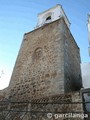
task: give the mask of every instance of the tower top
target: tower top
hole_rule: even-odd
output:
[[[45,24],[52,22],[61,18],[62,17],[64,17],[64,19],[68,27],[70,27],[70,23],[61,5],[57,4],[57,5],[43,12],[38,14],[38,22],[36,28],[43,26]]]

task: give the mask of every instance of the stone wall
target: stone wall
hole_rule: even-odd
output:
[[[57,120],[55,119],[60,120],[83,120],[82,115],[83,111],[82,103],[79,103],[83,101],[82,100],[80,95],[77,91],[76,93],[72,93],[55,95],[46,97],[42,97],[37,99],[35,99],[28,101],[24,102],[26,101],[19,102],[21,101],[17,102],[8,102],[8,101],[3,104],[5,105],[0,106],[0,107],[2,110],[0,110],[0,116],[1,114],[2,116],[2,112],[1,111],[3,111],[3,116],[6,117],[5,120],[21,120],[23,117],[23,120]],[[74,115],[74,119],[72,116],[70,117],[70,114],[79,114],[82,116],[78,116],[76,118]],[[66,118],[65,116],[61,116],[61,117],[57,115],[63,115],[68,113],[69,117]],[[12,111],[7,111],[7,110],[11,110]]]
[[[64,48],[64,72],[65,80],[64,82],[65,92],[76,91],[80,90],[82,87],[82,83],[81,70],[80,65],[81,61],[80,56],[80,50],[76,42],[71,33],[69,29],[68,30],[66,25],[64,25],[63,28],[63,32]]]
[[[11,92],[10,94],[15,96],[15,92],[17,97],[18,98],[22,99],[26,98],[25,99],[35,98],[37,97],[37,98],[45,96],[58,94],[64,92],[64,44],[63,44],[64,42],[62,38],[62,29],[61,29],[64,23],[63,24],[63,19],[61,19],[57,21],[46,25],[42,27],[24,35],[24,38],[21,47],[16,63],[9,86],[11,90]]]
[[[79,90],[81,87],[81,83],[80,62],[79,49],[66,24],[63,18],[60,18],[60,19],[51,23],[45,25],[35,30],[25,34],[17,59],[14,69],[11,79],[9,87],[10,91],[10,96],[8,97],[18,100],[25,100],[43,97],[50,96],[67,92]]]
[[[50,112],[53,114],[59,112],[83,112],[82,104],[76,103],[77,104],[72,104],[73,101],[78,102],[82,101],[80,97],[79,93],[75,93],[75,91],[79,91],[82,86],[81,78],[80,63],[79,49],[66,24],[63,18],[60,18],[60,19],[53,22],[45,25],[40,28],[36,29],[35,30],[25,34],[21,46],[16,62],[8,89],[9,89],[7,101],[5,105],[0,105],[0,109],[9,109],[14,111],[12,112],[11,110],[7,117],[7,120],[13,119],[13,117],[16,117],[16,120],[20,120],[24,115],[24,120],[30,120],[32,116],[32,120],[48,120],[46,113]],[[29,110],[31,112],[15,112],[15,110],[25,111]],[[75,120],[80,120],[80,118],[76,118]],[[51,120],[55,119],[56,118],[52,117]],[[63,118],[59,120],[66,120]],[[56,103],[60,101],[60,104]],[[7,115],[7,112],[5,112],[5,115]],[[74,91],[73,93],[68,93],[71,92]],[[42,111],[40,112],[36,113],[38,112],[36,111]],[[66,102],[65,104],[63,103]]]
[[[9,94],[9,88],[8,87],[2,90],[0,90],[0,96],[5,97],[3,98],[8,98]],[[0,100],[1,100],[1,99],[0,98]]]

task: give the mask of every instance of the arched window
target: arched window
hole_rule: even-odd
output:
[[[46,21],[49,20],[51,20],[51,16],[48,16],[46,19]]]

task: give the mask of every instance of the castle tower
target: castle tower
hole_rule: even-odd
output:
[[[71,33],[69,28],[70,24],[69,21],[60,5],[56,5],[56,6],[38,15],[38,22],[36,28],[32,31],[24,34],[24,36],[18,56],[16,62],[12,75],[11,80],[9,86],[10,91],[10,95],[9,97],[17,99],[26,100],[34,99],[42,97],[50,96],[54,95],[67,93],[75,91],[79,91],[82,86],[81,74],[80,65],[80,57],[79,48],[76,43]]]

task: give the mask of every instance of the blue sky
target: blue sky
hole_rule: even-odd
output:
[[[87,22],[87,18],[88,20],[87,14],[90,13],[90,0],[47,0],[49,1],[43,0],[4,0],[0,0],[0,71],[3,70],[4,72],[4,73],[0,79],[0,89],[1,89],[7,86],[9,82],[12,72],[20,47],[23,37],[24,33],[28,32],[32,30],[33,30],[37,23],[37,14],[43,12],[43,11],[52,7],[56,5],[57,4],[61,4],[68,18],[71,23],[71,27],[70,28],[71,32],[75,39],[77,43],[80,48],[81,60],[83,62],[90,62],[90,58],[88,54],[88,37]]]

